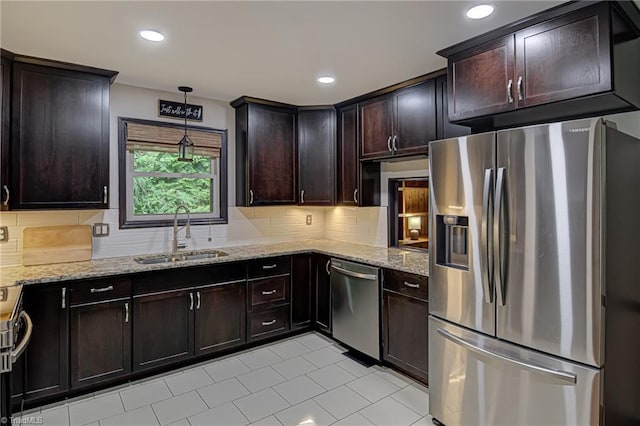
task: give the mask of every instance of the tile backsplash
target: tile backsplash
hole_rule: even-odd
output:
[[[188,249],[201,249],[205,248],[325,238],[381,246],[387,246],[387,207],[358,208],[336,207],[301,207],[293,206],[271,207],[239,207],[229,206],[229,224],[209,226],[205,225],[191,226],[192,238],[184,240],[184,231],[180,232],[181,242],[186,242]],[[28,226],[70,225],[104,223],[110,224],[110,236],[93,238],[93,259],[100,258],[166,252],[171,250],[172,227],[133,229],[119,229],[118,209],[102,210],[33,211],[25,212],[0,212],[0,226],[9,226],[9,242],[0,243],[0,266],[18,265],[22,264],[22,230]],[[306,215],[312,215],[312,225],[306,225]]]

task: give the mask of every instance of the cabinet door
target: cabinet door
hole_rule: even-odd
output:
[[[383,351],[383,359],[426,383],[428,382],[428,330],[426,326],[428,315],[428,303],[402,295],[384,290],[383,295],[383,332],[384,336]]]
[[[61,393],[67,391],[69,384],[68,368],[69,364],[68,351],[69,346],[68,333],[68,294],[67,287],[52,285],[45,285],[44,287],[24,288],[24,308],[32,319],[34,325],[31,339],[23,356],[25,367],[25,377],[24,388],[26,400],[36,399]]]
[[[291,293],[291,312],[292,319],[291,324],[292,328],[300,328],[309,326],[312,318],[311,269],[311,255],[307,254],[292,256]]]
[[[516,94],[518,107],[547,103],[612,90],[609,27],[609,6],[604,3],[575,12],[553,20],[549,20],[516,33]]]
[[[447,81],[447,76],[441,76],[436,79],[436,83],[437,129],[436,140],[453,138],[470,134],[470,127],[453,124],[449,121],[448,104]]]
[[[80,387],[125,375],[131,371],[131,304],[130,299],[125,299],[99,303],[76,306],[70,308],[70,348],[71,370],[71,387]]]
[[[212,286],[196,288],[195,335],[195,355],[201,355],[211,353],[243,344],[246,340],[246,329],[245,325],[246,317],[246,281],[242,280],[232,283],[225,283]]]
[[[141,296],[135,296],[133,300],[133,369],[138,370],[151,368],[170,364],[190,358],[193,354],[193,326],[195,302],[195,298],[192,290],[176,290]]]
[[[358,173],[359,163],[357,151],[358,147],[357,130],[357,121],[358,108],[357,104],[340,110],[338,117],[338,153],[337,157],[338,171],[337,186],[338,192],[337,203],[341,205],[358,206]]]
[[[0,210],[8,210],[9,184],[9,148],[10,142],[9,138],[10,132],[10,100],[11,62],[9,58],[2,55],[0,63],[0,160]]]
[[[466,118],[485,116],[513,109],[515,105],[514,98],[516,86],[514,79],[514,35],[509,36],[487,43],[449,58],[448,62],[449,104],[449,119],[453,122]]]
[[[17,209],[52,208],[108,208],[109,160],[109,78],[101,76],[49,67],[15,62],[13,70],[12,134],[12,190],[9,207]]]
[[[323,108],[321,109],[301,109],[298,113],[298,159],[300,204],[321,205],[333,205],[335,197],[335,177],[336,113],[333,108]]]
[[[434,80],[431,80],[400,90],[395,94],[396,114],[395,130],[392,142],[394,154],[404,155],[428,152],[428,143],[436,138],[436,93]]]
[[[393,134],[393,126],[394,104],[393,97],[389,95],[385,95],[371,99],[363,103],[359,104],[360,128],[360,159],[377,158],[392,157],[392,149],[391,145]]]
[[[317,255],[314,258],[315,291],[315,298],[316,302],[315,311],[315,321],[317,326],[322,330],[329,332],[331,332],[331,297],[330,274],[330,260],[329,256]]]
[[[248,121],[248,145],[249,187],[250,193],[249,200],[251,205],[288,204],[296,204],[298,200],[296,188],[296,162],[295,138],[296,132],[295,111],[252,104],[249,104]]]

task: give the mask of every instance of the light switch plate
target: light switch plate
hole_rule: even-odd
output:
[[[306,225],[311,225],[312,223],[312,215],[306,215]]]
[[[108,223],[96,223],[92,225],[93,236],[96,237],[104,237],[109,236],[110,229]]]
[[[9,236],[8,227],[6,226],[0,226],[0,242],[6,242],[9,240]]]

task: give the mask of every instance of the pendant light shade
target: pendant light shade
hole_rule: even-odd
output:
[[[178,161],[189,162],[193,161],[194,150],[195,146],[188,136],[187,131],[187,94],[193,91],[192,87],[184,86],[179,86],[178,89],[184,93],[184,135],[178,144]]]

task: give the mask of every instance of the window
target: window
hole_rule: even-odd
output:
[[[414,179],[389,179],[389,199],[390,213],[389,217],[390,245],[403,248],[428,249],[429,245],[428,235],[429,215],[429,191],[427,178],[418,178]]]
[[[188,134],[195,146],[195,150],[192,162],[182,162],[177,160],[177,144],[184,132],[184,126],[178,124],[119,117],[120,195],[120,228],[171,226],[176,208],[182,204],[190,210],[191,224],[204,224],[227,223],[226,158],[226,131],[188,125]]]

